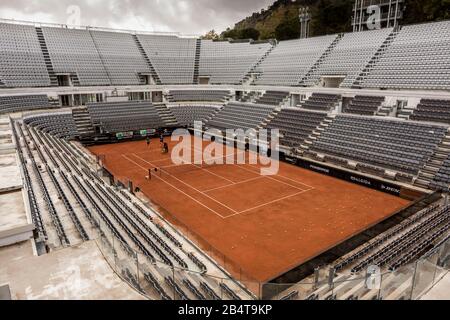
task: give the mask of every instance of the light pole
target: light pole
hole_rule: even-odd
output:
[[[300,39],[304,39],[309,37],[309,26],[311,18],[311,16],[309,12],[309,7],[300,7],[299,10],[300,30]]]

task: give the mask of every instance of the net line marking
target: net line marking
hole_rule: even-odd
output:
[[[159,167],[159,169],[166,170],[165,169],[178,167],[183,166],[193,166],[205,171],[219,178],[227,181],[233,184],[235,184],[235,182],[231,180],[213,172],[208,169],[203,167],[203,164],[210,161],[214,161],[219,159],[230,158],[232,157],[230,156],[223,156],[221,157],[211,158],[206,160],[202,160],[202,164],[201,165],[194,163],[183,163],[179,165],[171,165],[167,166]],[[176,157],[180,160],[184,160],[182,158],[178,157]],[[140,158],[140,157],[135,154],[134,155],[136,156]],[[234,154],[233,156],[232,154],[233,158],[234,160]],[[214,165],[216,164],[211,164]]]
[[[234,214],[221,218],[227,219],[231,217],[239,215],[259,208],[291,198],[307,192],[312,190],[314,188],[306,189],[301,189],[290,184],[272,178],[273,181],[284,184],[292,188],[299,190],[297,193],[287,196],[256,206],[252,208],[246,209],[240,212],[230,208],[226,205],[219,201],[211,197],[205,193],[207,191],[201,191],[187,183],[168,173],[166,173],[175,179],[210,199],[216,202],[224,207],[229,209],[234,212]],[[154,166],[152,163],[145,160],[135,154],[132,155],[147,163]],[[256,172],[252,170],[246,169],[239,166],[237,167],[244,169],[248,171],[256,174]],[[266,176],[261,176],[257,178],[270,178],[272,177]],[[236,185],[238,183],[234,183],[230,186]],[[221,188],[228,187],[225,186]]]
[[[262,207],[288,199],[302,194],[315,189],[315,188],[303,183],[284,176],[278,175],[281,178],[289,180],[295,183],[309,187],[309,189],[305,190],[288,183],[281,181],[270,176],[261,176],[243,181],[237,182],[232,181],[192,163],[182,164],[183,165],[193,165],[214,175],[220,178],[231,182],[231,184],[203,191],[202,191],[179,179],[168,172],[163,171],[173,178],[202,195],[208,198],[235,213],[231,215],[224,216],[183,191],[177,187],[155,175],[155,177],[167,184],[176,190],[180,192],[223,219],[227,219]],[[223,189],[228,187],[253,181],[261,178],[267,178],[279,183],[281,183],[300,191],[297,193],[256,206],[239,212],[231,208],[206,194],[206,192]],[[246,152],[234,152],[233,154],[209,159],[208,161],[224,158],[234,157],[238,155],[247,154]],[[136,154],[130,154],[132,155],[140,160],[149,164],[156,169],[158,168],[153,163],[146,160]],[[122,155],[127,159],[147,172],[149,168],[145,168],[134,161],[125,155]],[[240,168],[251,173],[258,174],[255,170],[248,169],[238,164],[233,164]],[[173,165],[159,168],[161,169],[181,166],[179,165]],[[170,160],[172,159],[168,156],[166,159],[155,160],[159,162]],[[194,151],[204,153],[201,150],[194,148]]]
[[[228,209],[234,213],[238,213],[237,211],[224,204],[208,195],[204,193],[198,189],[183,181],[174,176],[168,172],[166,170],[166,172],[169,176],[183,184],[197,192],[201,194],[220,205]],[[155,168],[158,168],[155,166],[150,162],[143,159],[135,154],[133,154],[133,156],[147,163]]]
[[[215,214],[219,217],[223,219],[225,219],[225,217],[209,207],[200,201],[189,195],[175,186],[155,175],[155,177],[164,183],[165,183],[179,192],[183,194],[189,198]],[[146,168],[140,165],[136,162],[131,159],[127,156],[123,154],[122,156],[130,162],[144,170],[146,172],[148,172],[148,168]]]

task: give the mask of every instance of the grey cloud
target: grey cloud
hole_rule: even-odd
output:
[[[85,25],[140,30],[181,32],[187,34],[202,34],[209,30],[214,29],[220,31],[254,12],[268,7],[275,0],[108,0],[0,0],[0,18],[17,19],[23,18],[38,21],[44,18],[48,22],[65,24],[67,20],[66,9],[73,4],[81,8],[81,24]]]

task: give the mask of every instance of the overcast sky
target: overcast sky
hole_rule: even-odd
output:
[[[203,34],[212,29],[222,31],[252,13],[268,7],[275,0],[0,0],[0,18],[41,22],[49,22],[63,24],[72,24],[76,19],[77,6],[80,12],[80,21],[82,25],[138,30],[179,32],[186,34]]]

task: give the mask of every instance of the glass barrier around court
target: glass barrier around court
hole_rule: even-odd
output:
[[[450,238],[445,241],[424,257],[413,263],[395,270],[379,274],[333,275],[326,268],[316,270],[316,276],[304,281],[292,284],[261,283],[250,278],[235,264],[214,248],[199,238],[194,243],[228,272],[232,277],[224,278],[171,266],[145,256],[141,253],[133,250],[117,237],[106,223],[99,216],[94,215],[93,220],[97,226],[93,228],[98,246],[106,260],[118,275],[131,286],[147,298],[158,300],[164,299],[177,300],[187,299],[194,300],[207,299],[234,300],[238,299],[245,300],[369,300],[418,300],[449,273],[450,257]],[[186,228],[181,228],[181,232],[191,240],[197,238]],[[89,211],[95,212],[93,208]]]

